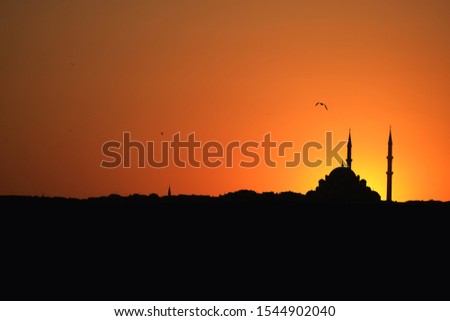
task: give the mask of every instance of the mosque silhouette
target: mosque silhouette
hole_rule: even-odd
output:
[[[320,179],[316,188],[307,192],[306,195],[308,199],[317,201],[348,202],[380,202],[381,198],[380,194],[369,187],[366,180],[359,177],[352,169],[352,147],[351,134],[349,130],[347,146],[347,153],[346,166],[343,162],[341,166],[333,169],[324,179]],[[391,130],[389,130],[388,147],[388,154],[387,158],[388,162],[387,177],[387,186],[386,201],[392,201],[392,162],[393,158],[392,153],[392,137]]]

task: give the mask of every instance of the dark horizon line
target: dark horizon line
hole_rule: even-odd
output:
[[[28,198],[51,199],[81,200],[79,201],[110,198],[125,198],[123,199],[132,198],[157,198],[161,199],[172,198],[201,198],[218,199],[233,196],[239,196],[239,194],[247,193],[247,196],[262,197],[278,196],[280,197],[289,195],[308,201],[308,197],[306,193],[295,192],[290,190],[278,192],[270,191],[257,192],[251,189],[237,189],[239,190],[232,191],[217,195],[199,194],[170,194],[172,195],[152,193],[147,194],[133,193],[126,195],[115,193],[104,195],[81,197],[51,195],[13,194],[0,194],[0,199],[13,198]],[[431,202],[450,203],[450,200],[432,199],[411,199],[403,201],[392,200],[388,201],[384,199],[379,200],[382,203],[397,203],[420,202]]]

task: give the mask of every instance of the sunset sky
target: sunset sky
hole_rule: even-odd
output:
[[[393,200],[450,200],[450,1],[444,0],[375,1],[339,0],[192,0],[121,0],[40,0],[2,0],[0,6],[0,194],[61,196],[81,198],[113,194],[166,194],[169,184],[173,194],[219,195],[242,189],[279,192],[288,191],[304,193],[316,187],[319,180],[340,164],[336,161],[313,168],[301,162],[296,167],[285,167],[285,161],[309,142],[318,142],[324,149],[311,149],[310,160],[325,159],[325,134],[332,132],[333,146],[352,135],[352,169],[385,199],[386,195],[387,145],[390,127],[393,140]],[[161,141],[171,141],[176,133],[184,141],[192,132],[201,145],[213,140],[225,148],[231,141],[259,143],[257,148],[249,149],[261,156],[259,164],[250,168],[239,167],[239,161],[250,159],[236,152],[232,166],[208,166],[178,168],[170,158],[169,167],[157,168],[147,165],[138,169],[137,149],[133,149],[130,168],[101,168],[101,161],[111,159],[102,154],[103,143],[110,141],[122,142],[124,132],[130,133],[132,141],[153,141],[156,147],[155,159],[161,158]],[[293,142],[283,158],[272,149],[275,168],[264,164],[261,143],[268,132],[275,143]],[[195,151],[196,160],[202,161],[202,148]],[[338,154],[346,159],[346,145]],[[314,104],[324,102],[329,109]]]

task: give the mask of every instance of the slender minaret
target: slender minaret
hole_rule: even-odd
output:
[[[349,128],[349,133],[347,147],[347,158],[346,163],[347,161],[347,167],[351,169],[351,165],[352,161],[351,154],[352,144],[351,139],[350,130]]]
[[[171,194],[171,189],[169,184],[168,191],[167,197],[168,195],[170,198]]]
[[[392,167],[392,161],[393,157],[392,152],[392,145],[393,145],[392,141],[391,128],[389,132],[388,146],[387,167],[387,173],[386,171],[387,177],[387,186],[386,201],[390,202],[391,200],[392,202],[392,174],[393,176]]]

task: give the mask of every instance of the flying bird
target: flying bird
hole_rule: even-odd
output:
[[[326,110],[328,110],[327,106],[325,106],[327,105],[322,102],[317,102],[315,105],[315,106],[320,105],[324,106]]]

